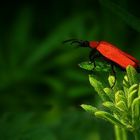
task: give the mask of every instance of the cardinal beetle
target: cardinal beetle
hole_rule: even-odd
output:
[[[134,67],[137,71],[138,72],[140,72],[140,61],[135,58],[132,56],[126,53],[110,43],[109,43],[105,41],[98,41],[100,42],[94,41],[87,41],[75,39],[72,39],[64,41],[64,43],[68,43],[67,42],[71,43],[72,46],[74,44],[81,47],[88,47],[92,49],[90,55],[89,54],[90,62],[91,60],[96,68],[95,59],[99,57],[103,57],[106,61],[110,63],[112,70],[112,71],[116,78],[114,67],[114,65],[117,66],[123,70],[125,70],[128,65],[130,65]]]

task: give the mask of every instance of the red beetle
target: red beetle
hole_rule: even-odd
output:
[[[74,39],[71,39],[69,40],[64,41],[64,43],[67,42],[71,42],[71,44],[77,44],[79,46],[84,47],[88,47],[92,49],[91,53],[90,54],[90,60],[93,61],[95,66],[96,66],[95,63],[95,58],[103,56],[101,57],[105,58],[108,62],[109,61],[112,67],[112,70],[115,75],[115,72],[113,68],[114,64],[118,66],[122,69],[125,70],[128,65],[130,65],[134,67],[139,73],[140,71],[140,61],[135,58],[132,56],[124,52],[115,46],[107,42],[103,41],[95,42],[97,41],[86,41]]]

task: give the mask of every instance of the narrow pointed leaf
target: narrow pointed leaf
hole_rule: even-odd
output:
[[[86,70],[90,70],[90,71],[94,69],[94,64],[90,62],[83,62],[79,64],[80,67]]]
[[[133,124],[137,124],[138,121],[140,117],[140,97],[139,97],[135,99],[134,100],[132,104],[132,122]]]
[[[104,88],[104,91],[111,101],[114,101],[114,94],[111,88]]]
[[[117,113],[118,114],[123,113],[117,108],[116,107],[112,102],[106,101],[108,102],[104,102],[103,105],[104,106],[108,108],[109,110],[110,108],[110,111],[114,112],[112,113]]]
[[[90,105],[82,104],[81,107],[86,111],[90,113],[94,113],[99,110],[97,108]]]
[[[120,90],[116,92],[115,95],[115,102],[118,103],[120,101],[124,101],[125,103],[126,98],[125,100],[124,92],[121,90]]]
[[[126,111],[127,109],[127,107],[124,101],[120,100],[122,101],[120,101],[117,103],[116,104],[117,107],[122,111]]]
[[[134,99],[137,95],[137,90],[135,90],[131,91],[128,95],[128,107],[130,108],[132,103]]]
[[[135,84],[130,87],[128,92],[130,93],[133,92],[133,91],[138,89],[138,84]]]
[[[96,113],[95,111],[95,116],[106,120],[115,125],[119,126],[120,127],[124,127],[124,125],[117,119],[112,115],[104,111],[97,111]]]
[[[128,78],[130,85],[137,84],[138,83],[138,79],[136,78],[138,77],[137,75],[137,71],[136,71],[134,67],[133,69],[133,67],[129,65],[126,69]]]
[[[140,85],[139,83],[138,90],[138,95],[140,98]]]
[[[105,101],[109,100],[109,99],[103,89],[104,89],[104,88],[101,82],[100,82],[91,75],[89,75],[89,79],[90,83],[94,88],[95,90],[103,101]]]
[[[115,76],[110,75],[108,78],[109,84],[111,88],[115,83]]]
[[[125,74],[124,79],[125,81],[130,82],[128,80],[128,76],[126,75]]]
[[[125,75],[123,80],[123,84],[125,87],[129,87],[130,85],[128,79],[129,78]]]

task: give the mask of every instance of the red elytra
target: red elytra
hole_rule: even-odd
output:
[[[121,67],[125,69],[128,65],[130,65],[136,68],[140,66],[140,64],[139,60],[138,60],[132,56],[124,52],[115,46],[107,42],[103,41],[98,42],[92,41],[90,42],[89,43],[89,47],[95,49],[106,58],[109,60],[110,60],[115,63]]]

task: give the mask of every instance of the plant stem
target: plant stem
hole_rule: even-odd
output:
[[[138,131],[134,131],[133,134],[134,134],[135,140],[139,140],[138,135]]]
[[[116,140],[121,140],[121,136],[120,129],[117,125],[114,126],[115,132],[115,134]]]
[[[122,130],[122,136],[123,140],[127,140],[127,133],[125,129],[123,127]]]
[[[127,140],[127,134],[125,129],[121,128],[116,125],[114,127],[115,130],[115,134],[116,140]]]

